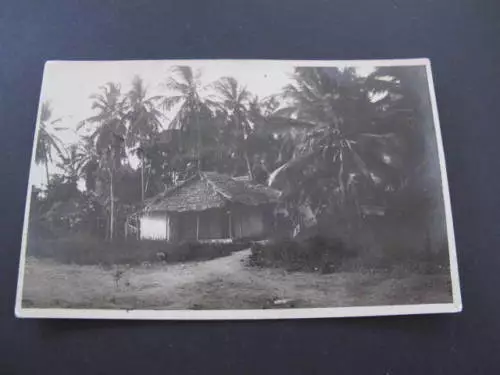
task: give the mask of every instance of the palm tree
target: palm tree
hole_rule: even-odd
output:
[[[63,172],[67,182],[72,183],[76,185],[77,181],[82,175],[87,161],[87,157],[89,153],[88,150],[83,148],[81,144],[73,144],[68,147],[66,154],[61,157],[62,161],[56,165],[63,171]]]
[[[230,136],[229,144],[236,147],[236,152],[242,152],[246,165],[249,177],[253,180],[253,167],[250,161],[248,149],[248,140],[251,135],[252,131],[249,118],[250,114],[250,104],[253,98],[251,94],[246,88],[241,86],[234,77],[222,77],[212,85],[216,94],[214,100],[210,102],[225,115],[226,121],[230,128],[229,130]]]
[[[85,180],[85,187],[88,192],[95,192],[96,186],[96,173],[99,167],[100,158],[95,147],[95,143],[92,138],[88,135],[82,135],[79,142],[77,146],[78,150],[77,152],[79,156],[79,162],[81,165],[81,169],[80,171],[83,176]]]
[[[191,67],[185,66],[174,66],[171,71],[172,75],[168,79],[165,86],[172,94],[162,98],[161,105],[166,112],[176,111],[174,116],[167,129],[181,131],[183,145],[196,150],[196,156],[198,169],[201,169],[202,136],[207,129],[202,129],[201,122],[210,117],[210,112],[200,93],[203,89],[200,80],[200,72],[194,72]],[[210,135],[205,138],[209,139]]]
[[[273,95],[263,98],[253,97],[250,103],[249,110],[249,119],[252,124],[252,132],[249,142],[249,147],[254,154],[258,154],[261,160],[260,163],[264,170],[263,179],[256,177],[261,183],[267,183],[270,171],[273,171],[287,161],[291,159],[296,142],[297,130],[301,131],[303,124],[289,117],[290,112],[287,107],[283,107],[282,98],[278,95]]]
[[[136,75],[132,82],[132,88],[127,94],[128,104],[129,108],[126,117],[129,125],[127,130],[126,141],[126,146],[135,149],[141,160],[141,198],[143,202],[145,195],[144,175],[145,153],[144,148],[146,144],[151,143],[154,137],[158,134],[161,127],[160,119],[162,118],[162,113],[156,107],[156,101],[159,97],[147,97],[147,90],[142,79]]]
[[[375,197],[377,191],[388,191],[394,188],[394,176],[398,175],[398,162],[395,151],[399,145],[397,133],[385,131],[378,120],[384,113],[374,100],[374,91],[366,87],[366,79],[357,75],[355,69],[321,68],[295,68],[294,83],[285,88],[284,95],[291,105],[281,112],[292,120],[293,129],[301,129],[297,137],[292,158],[272,173],[269,181],[271,185],[278,185],[284,181],[288,184],[289,196],[296,201],[298,205],[310,207],[314,214],[319,215],[341,209],[347,213],[360,212],[360,197]],[[324,194],[333,190],[335,194]]]
[[[124,149],[123,145],[126,132],[125,120],[126,106],[125,98],[122,97],[119,85],[111,82],[100,88],[100,93],[91,95],[92,103],[92,109],[96,111],[96,114],[86,119],[79,124],[78,130],[87,125],[93,127],[88,139],[94,147],[99,158],[99,167],[109,176],[109,210],[110,214],[109,227],[109,238],[111,241],[114,237],[115,215],[115,203],[114,180],[116,171],[121,167],[121,160],[124,155]]]
[[[52,110],[50,102],[46,101],[41,104],[40,120],[35,159],[36,164],[44,164],[45,168],[47,186],[49,182],[49,162],[52,162],[53,158],[54,149],[59,156],[63,155],[62,142],[53,132],[55,130],[61,130],[61,127],[55,127],[56,124],[60,122],[60,119],[52,119]]]
[[[433,123],[430,99],[426,93],[428,92],[425,68],[419,67],[396,67],[378,67],[367,79],[367,86],[372,88],[374,92],[383,93],[377,101],[379,112],[384,114],[381,125],[386,131],[400,134],[399,138],[404,144],[400,151],[401,157],[404,158],[407,172],[404,178],[411,178],[410,174],[421,169],[423,163],[429,164],[438,159],[436,141],[434,135]],[[435,175],[439,174],[439,166],[436,166]],[[403,185],[408,181],[402,181]]]
[[[410,221],[413,230],[421,230],[420,238],[425,239],[424,248],[437,250],[441,249],[446,239],[442,237],[446,223],[441,191],[441,178],[437,142],[435,136],[431,102],[428,89],[427,74],[425,68],[420,66],[408,67],[391,66],[393,67],[378,67],[367,79],[367,85],[382,94],[376,105],[385,110],[382,126],[389,131],[397,133],[401,146],[398,153],[404,162],[404,169],[396,185],[397,189],[388,198],[388,205],[391,210],[391,218],[399,224]]]

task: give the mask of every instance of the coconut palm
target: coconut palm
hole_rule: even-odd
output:
[[[198,167],[201,170],[201,162],[203,158],[201,154],[205,152],[204,147],[209,152],[212,150],[208,143],[215,143],[215,135],[211,127],[212,123],[212,119],[211,112],[201,95],[204,88],[201,83],[199,71],[193,71],[191,67],[185,66],[176,66],[171,69],[171,75],[167,80],[165,87],[171,94],[162,98],[161,103],[164,110],[168,113],[175,113],[168,126],[168,130],[175,130],[180,131],[182,149],[187,151],[191,154],[193,149],[197,155],[189,155],[188,158],[196,159]]]
[[[162,113],[157,109],[156,104],[158,97],[148,97],[146,88],[143,81],[140,77],[136,76],[132,82],[132,89],[127,93],[128,105],[129,106],[126,117],[128,123],[128,127],[126,137],[126,146],[134,149],[141,160],[141,197],[144,201],[145,191],[144,177],[145,157],[144,147],[152,141],[155,136],[160,132]]]
[[[242,86],[232,77],[223,77],[213,84],[213,88],[215,92],[214,98],[210,103],[223,113],[227,127],[225,134],[229,137],[228,143],[234,147],[236,153],[242,153],[246,166],[249,177],[253,180],[253,167],[249,157],[249,138],[252,133],[252,127],[250,123],[250,105],[253,99],[251,94],[246,88]]]
[[[420,66],[408,67],[378,67],[367,79],[367,85],[376,89],[381,94],[377,104],[384,114],[382,126],[388,131],[397,133],[401,146],[398,154],[404,162],[404,169],[396,186],[395,192],[388,197],[388,206],[393,208],[391,211],[393,219],[399,223],[404,222],[410,222],[413,229],[422,231],[421,237],[426,239],[425,248],[439,249],[445,239],[441,238],[446,224],[444,206],[442,202],[440,170],[437,142],[435,136],[431,102],[429,94],[427,75],[425,68]]]
[[[95,148],[99,154],[104,154],[115,148],[114,163],[117,167],[121,164],[121,160],[123,156],[123,150],[119,149],[123,144],[127,129],[125,124],[127,103],[125,98],[121,94],[121,90],[120,85],[110,82],[105,85],[100,87],[100,93],[91,95],[92,103],[91,107],[96,113],[92,116],[82,121],[77,128],[79,130],[85,126],[91,129],[89,138],[93,143]]]
[[[100,88],[100,93],[91,96],[92,102],[92,108],[96,113],[79,124],[78,130],[85,126],[92,128],[88,138],[94,147],[99,158],[99,167],[109,177],[109,212],[110,216],[109,225],[109,238],[112,240],[114,236],[115,216],[115,203],[114,182],[116,171],[121,167],[121,161],[124,156],[124,139],[126,132],[125,118],[126,114],[126,100],[121,94],[120,86],[110,82]]]
[[[294,129],[302,129],[295,138],[295,145],[292,157],[271,174],[269,183],[274,186],[285,184],[283,188],[297,205],[311,211],[316,215],[345,209],[345,212],[360,212],[360,198],[369,199],[377,199],[377,192],[393,190],[400,162],[396,156],[398,145],[398,135],[383,128],[379,119],[384,113],[374,99],[374,91],[366,86],[366,79],[357,75],[355,69],[321,68],[304,67],[295,69],[294,83],[286,87],[284,94],[290,105],[281,112],[287,115],[292,121]],[[331,190],[336,194],[324,194]]]
[[[433,127],[433,121],[430,108],[430,98],[424,94],[428,92],[427,86],[426,71],[420,67],[396,67],[380,67],[367,77],[367,85],[375,92],[380,93],[379,98],[376,103],[380,113],[384,114],[381,120],[381,126],[389,132],[398,133],[400,141],[404,143],[400,153],[407,166],[407,172],[411,173],[420,169],[423,163],[428,163],[433,160],[438,160]],[[403,178],[411,178],[408,174]]]
[[[95,192],[96,188],[96,172],[98,171],[100,158],[95,147],[93,139],[88,135],[82,135],[78,144],[78,152],[80,160],[79,161],[81,165],[81,169],[80,171],[85,180],[85,185],[86,191],[91,192]]]
[[[53,119],[52,108],[49,101],[44,101],[41,106],[39,127],[35,159],[36,164],[42,164],[45,166],[46,178],[46,182],[48,185],[50,176],[49,171],[49,163],[53,161],[53,152],[55,151],[58,156],[63,155],[62,142],[53,132],[64,128],[55,126],[60,122],[60,119]]]
[[[297,135],[301,133],[303,124],[289,117],[288,109],[282,106],[283,104],[280,95],[273,95],[261,99],[257,97],[252,98],[249,109],[249,118],[252,125],[252,136],[249,141],[249,147],[253,153],[258,154],[260,158],[266,173],[265,179],[259,182],[266,182],[270,172],[279,167],[291,159],[297,141],[296,140]]]
[[[88,150],[84,149],[81,144],[71,144],[67,149],[66,154],[61,157],[62,161],[56,165],[63,171],[64,177],[67,182],[76,184],[78,180],[82,175],[86,164],[88,154]]]
[[[200,72],[193,72],[192,68],[187,66],[176,66],[171,69],[171,75],[165,84],[166,88],[174,94],[163,97],[161,104],[166,111],[170,111],[180,105],[175,116],[170,123],[169,129],[182,129],[193,125],[191,121],[191,117],[196,115],[203,103],[200,94],[202,87],[200,80]]]

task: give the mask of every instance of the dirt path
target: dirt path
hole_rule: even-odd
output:
[[[201,282],[208,279],[227,276],[236,273],[246,271],[246,265],[248,258],[250,255],[250,249],[239,251],[225,257],[205,261],[184,263],[185,264],[176,264],[164,266],[161,270],[166,272],[168,276],[166,274],[154,275],[162,279],[165,277],[175,280],[174,282],[177,286],[180,284],[186,284],[195,281]]]
[[[114,308],[139,309],[236,309],[286,307],[324,307],[387,304],[450,302],[451,298],[447,277],[431,275],[413,275],[402,277],[387,274],[365,273],[340,273],[325,275],[298,272],[292,273],[277,269],[262,269],[249,266],[247,261],[251,250],[243,250],[226,257],[207,261],[168,265],[160,265],[107,269],[96,266],[84,266],[66,265],[30,258],[26,266],[23,301],[26,307]]]

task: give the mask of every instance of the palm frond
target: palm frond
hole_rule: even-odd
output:
[[[167,89],[172,91],[181,93],[186,94],[190,92],[191,86],[188,84],[175,79],[176,78],[169,77],[171,78],[168,78],[165,84],[165,86]]]
[[[164,97],[162,98],[161,105],[163,109],[168,112],[172,110],[176,105],[183,101],[185,101],[185,96],[183,95],[173,95],[175,96]]]
[[[187,83],[194,83],[194,79],[195,79],[192,68],[188,66],[175,66],[171,68],[172,73],[177,75]]]

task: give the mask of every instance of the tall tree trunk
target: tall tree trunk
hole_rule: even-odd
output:
[[[108,217],[106,217],[105,224],[105,232],[104,230],[105,236],[105,240],[109,240],[110,239],[109,234],[110,236],[110,218]]]
[[[243,147],[243,153],[248,173],[250,180],[253,180],[253,176],[252,167],[248,154],[247,145],[247,140],[248,136],[247,132],[242,123],[240,119],[240,115],[238,113],[236,116],[237,127],[241,133],[242,134],[242,138],[241,147]]]
[[[152,174],[148,173],[147,178],[146,176],[144,191],[147,192],[149,185],[151,175]]]
[[[45,160],[45,164],[46,178],[46,183],[48,189],[49,181],[49,173],[48,160]]]
[[[142,152],[141,161],[141,201],[144,202],[145,195],[144,182],[144,155]]]
[[[198,116],[200,115],[198,114],[194,117],[196,117],[197,127],[197,143],[198,165],[198,172],[202,171],[201,170],[201,127],[200,122]]]
[[[114,235],[114,223],[115,219],[114,214],[114,185],[113,176],[113,172],[111,169],[110,174],[110,233],[109,237],[112,242]]]
[[[245,148],[244,155],[245,160],[247,167],[248,173],[250,180],[253,180],[253,176],[252,167],[249,158],[247,150]]]

